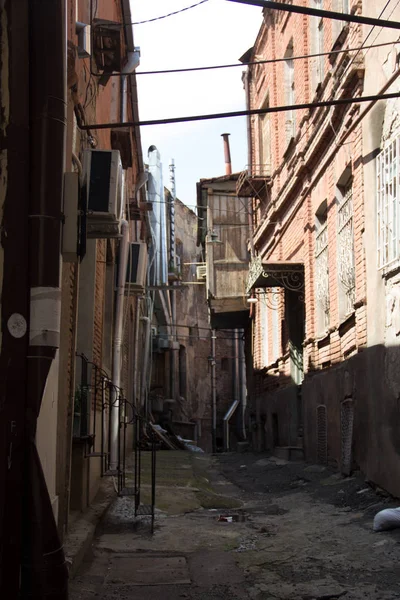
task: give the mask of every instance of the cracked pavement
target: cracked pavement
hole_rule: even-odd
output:
[[[346,479],[325,467],[298,462],[290,463],[265,455],[245,454],[224,454],[217,457],[167,451],[159,454],[156,526],[154,537],[150,535],[148,523],[145,518],[134,520],[132,498],[117,498],[99,528],[91,553],[70,586],[70,600],[134,600],[218,600],[222,599],[287,600],[332,600],[338,598],[349,600],[392,600],[400,598],[400,530],[373,534],[372,523],[374,515],[383,508],[397,505],[396,501],[369,486],[360,473]],[[220,514],[236,515],[237,521],[228,522],[217,521]]]

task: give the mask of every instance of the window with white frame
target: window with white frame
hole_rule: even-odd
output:
[[[271,138],[270,115],[268,112],[267,114],[259,115],[258,123],[259,127],[259,165],[257,166],[255,175],[268,176],[271,174]],[[266,109],[269,108],[269,99],[268,96],[260,108]]]
[[[400,143],[400,134],[381,151],[377,158],[377,239],[378,261],[378,268],[384,268],[389,266],[400,258],[399,216],[400,212],[399,179]]]
[[[281,355],[281,342],[280,319],[280,304],[281,292],[280,288],[271,288],[270,292],[271,300],[269,300],[273,303],[273,307],[271,311],[272,331],[272,362],[276,361]]]
[[[349,13],[350,7],[350,0],[332,0],[332,11],[336,12],[340,12],[344,14]],[[332,26],[332,34],[333,42],[337,42],[336,41],[346,23],[346,21],[332,20],[331,24]]]
[[[355,295],[355,272],[354,249],[353,216],[353,205],[352,182],[350,178],[344,186],[338,186],[339,205],[338,208],[338,234],[337,241],[338,275],[339,318],[342,319],[349,315],[354,309]]]
[[[315,92],[318,86],[324,80],[325,56],[320,55],[324,52],[324,25],[323,18],[313,16],[315,17],[310,17],[311,37],[311,53],[316,55],[310,62],[312,71],[311,78],[313,92]],[[311,7],[317,9],[321,10],[324,8],[323,4],[323,0],[311,0]]]
[[[330,312],[329,285],[329,265],[328,242],[327,204],[326,199],[320,206],[316,214],[315,260],[315,279],[317,330],[318,334],[324,334],[329,326]]]
[[[267,366],[269,363],[269,331],[268,314],[269,312],[267,304],[267,291],[262,291],[259,295],[260,306],[261,336],[262,334],[261,347],[261,358],[262,366]]]
[[[288,106],[295,104],[295,86],[294,71],[293,48],[293,41],[291,41],[288,46],[285,53],[284,75],[285,91],[285,101]],[[295,110],[288,110],[286,113],[285,127],[286,141],[288,144],[295,134]]]

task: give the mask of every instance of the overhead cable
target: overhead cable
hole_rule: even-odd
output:
[[[145,20],[137,22],[135,22],[127,24],[128,25],[139,25],[149,23],[170,17],[184,12],[203,4],[209,0],[201,0],[195,4],[191,5],[179,10],[160,16]]]
[[[289,111],[313,109],[323,107],[346,105],[367,102],[374,102],[378,100],[387,100],[400,97],[400,92],[378,95],[373,95],[350,98],[346,98],[308,103],[297,104],[293,105],[269,107],[264,108],[229,112],[179,117],[151,120],[124,122],[106,123],[83,125],[79,128],[83,130],[90,129],[119,129],[129,127],[160,125],[219,119],[245,116],[252,115],[261,115]]]
[[[136,75],[146,75],[165,74],[189,72],[210,70],[251,66],[283,62],[287,61],[287,58],[278,58],[274,59],[266,59],[241,63],[218,65],[199,67],[181,68],[164,70],[142,71],[135,71]],[[354,51],[354,52],[358,52],[364,49],[374,48],[393,45],[400,42],[398,40],[392,40],[394,41],[370,45],[371,46],[361,46],[359,47],[334,50],[327,52],[295,56],[291,57],[291,60],[296,60],[314,58],[324,56],[331,56]]]
[[[337,12],[311,8],[292,4],[285,4],[281,2],[266,0],[229,0],[227,1],[255,6],[258,6],[263,8],[301,14],[342,21],[394,29],[400,29],[400,22],[396,21],[391,21],[384,19],[374,18],[342,12]]]

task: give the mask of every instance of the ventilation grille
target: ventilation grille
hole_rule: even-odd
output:
[[[196,274],[197,280],[205,280],[206,278],[206,269],[207,271],[206,265],[201,265],[196,267]]]

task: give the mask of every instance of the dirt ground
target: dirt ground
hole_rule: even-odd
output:
[[[134,600],[244,600],[332,600],[338,598],[349,600],[392,600],[400,598],[400,529],[377,534],[372,531],[373,517],[379,510],[400,504],[385,495],[384,490],[374,490],[359,473],[346,479],[325,467],[297,462],[290,463],[270,456],[257,454],[223,454],[217,457],[179,452],[159,452],[158,460],[156,530],[151,537],[146,517],[134,520],[132,498],[118,498],[108,512],[98,532],[92,551],[78,576],[71,582],[71,600]],[[149,492],[149,480],[145,474],[143,490],[145,502]],[[234,516],[234,522],[219,522],[220,515]]]

